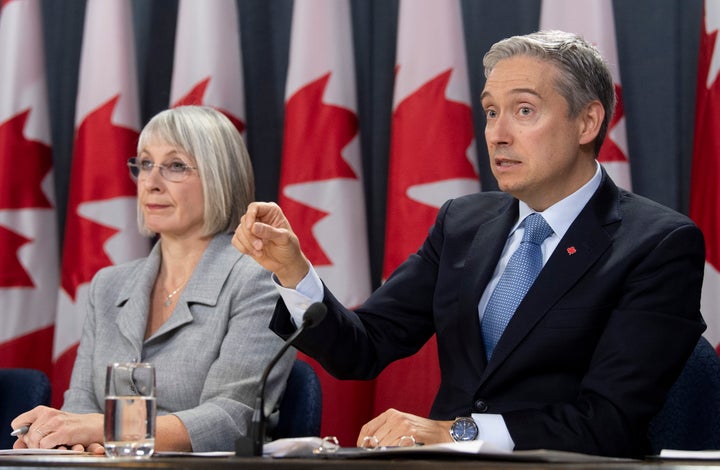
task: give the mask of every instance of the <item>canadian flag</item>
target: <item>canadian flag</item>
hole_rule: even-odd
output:
[[[59,278],[58,243],[50,132],[48,110],[40,0],[15,0],[2,2],[0,18],[0,164],[0,300],[3,326],[0,330],[0,367],[22,367],[39,369],[51,374],[53,327]]]
[[[598,159],[616,184],[626,189],[631,190],[631,176],[628,155],[627,139],[619,68],[612,0],[543,0],[541,10],[540,29],[558,29],[578,34],[595,45],[608,63],[615,85],[617,100],[616,108],[609,124],[608,135],[601,149]]]
[[[95,273],[103,267],[128,261],[146,255],[149,249],[149,241],[139,234],[136,215],[136,186],[130,177],[126,163],[128,158],[135,155],[140,124],[134,44],[132,29],[131,3],[124,0],[87,0],[76,110],[76,127],[66,221],[54,346],[53,406],[62,406],[62,396],[68,385],[84,320],[89,284]]]
[[[706,246],[706,258],[704,279],[701,302],[701,310],[708,327],[705,335],[720,353],[720,114],[718,110],[720,106],[720,45],[717,40],[720,27],[720,2],[713,0],[706,0],[704,7],[704,22],[700,41],[697,86],[694,144],[691,180],[690,215],[704,233]]]
[[[300,240],[304,251],[322,279],[344,305],[355,306],[361,303],[371,292],[364,197],[356,98],[349,0],[295,0],[293,11],[289,65],[286,89],[285,125],[281,171],[279,202]],[[360,428],[370,417],[372,382],[340,381],[333,379],[311,360],[303,356],[317,371],[323,387],[323,435],[336,435],[343,445],[354,444]]]
[[[448,199],[480,190],[470,100],[470,93],[460,4],[458,0],[400,0],[396,68],[391,133],[391,147],[388,180],[385,249],[383,277],[387,278],[395,268],[420,247],[442,204]],[[427,417],[439,384],[439,370],[435,337],[413,356],[391,364],[377,379],[374,406],[375,415],[391,407]]]
[[[189,105],[205,105],[213,107],[224,113],[236,126],[241,133],[245,130],[245,108],[239,23],[236,0],[214,0],[210,2],[202,2],[195,0],[181,0],[179,4],[170,99],[172,106]]]

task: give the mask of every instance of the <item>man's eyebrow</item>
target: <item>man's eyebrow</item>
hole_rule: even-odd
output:
[[[543,96],[534,89],[530,88],[516,88],[511,90],[510,89],[510,94],[530,94],[538,97],[539,99]],[[480,96],[480,101],[491,95],[489,92],[484,90]]]

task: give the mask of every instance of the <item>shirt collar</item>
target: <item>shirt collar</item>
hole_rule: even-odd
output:
[[[572,223],[582,210],[600,185],[602,177],[601,166],[596,160],[596,171],[592,178],[580,188],[570,195],[554,204],[541,213],[548,224],[552,228],[554,236],[562,238]],[[519,200],[519,215],[518,219],[510,233],[512,235],[528,215],[534,212],[525,202]]]

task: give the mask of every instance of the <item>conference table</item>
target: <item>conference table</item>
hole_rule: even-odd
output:
[[[151,468],[193,470],[207,469],[212,470],[239,469],[248,470],[261,469],[268,470],[291,469],[337,469],[348,470],[371,469],[407,469],[438,470],[461,469],[516,470],[581,470],[644,470],[649,469],[678,470],[708,468],[720,469],[720,460],[674,459],[670,460],[651,457],[641,460],[604,459],[543,461],[539,460],[511,460],[461,455],[428,455],[407,453],[407,455],[367,455],[359,457],[326,456],[279,458],[270,457],[202,456],[187,455],[155,456],[145,459],[115,459],[102,456],[80,455],[0,455],[0,468],[29,469],[61,468],[68,469],[140,469]]]

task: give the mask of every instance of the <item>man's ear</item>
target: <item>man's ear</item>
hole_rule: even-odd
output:
[[[600,130],[605,114],[604,108],[600,102],[596,100],[589,103],[581,112],[579,118],[579,143],[582,145],[590,143],[596,139]]]

